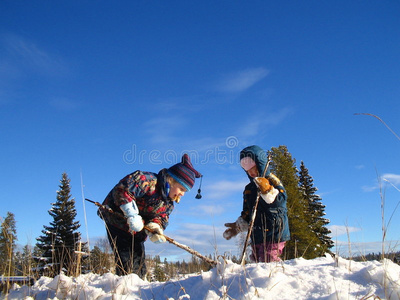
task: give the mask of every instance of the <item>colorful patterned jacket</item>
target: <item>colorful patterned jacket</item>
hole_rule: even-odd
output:
[[[112,189],[104,200],[103,205],[108,207],[120,214],[113,214],[101,209],[98,210],[98,214],[107,224],[129,232],[126,219],[122,217],[123,213],[120,208],[120,206],[129,202],[135,201],[139,210],[139,213],[143,219],[145,225],[151,222],[157,223],[164,229],[167,227],[170,213],[174,210],[174,202],[168,196],[165,191],[166,169],[163,169],[157,174],[149,172],[136,171],[128,175],[124,178]]]

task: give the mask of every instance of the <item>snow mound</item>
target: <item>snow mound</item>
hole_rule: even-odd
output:
[[[263,263],[241,266],[230,261],[221,262],[214,268],[206,272],[188,275],[181,279],[164,282],[150,282],[144,281],[134,274],[120,277],[109,273],[101,276],[94,274],[87,274],[74,278],[61,275],[53,278],[41,277],[32,287],[22,286],[16,286],[6,295],[2,295],[0,299],[54,299],[75,299],[90,300],[99,299],[103,300],[122,299],[128,300],[145,299],[170,299],[189,300],[206,299],[210,300],[225,299],[322,299],[326,300],[355,299],[383,299],[400,300],[400,266],[388,260],[364,262],[356,262],[340,258],[335,259],[328,255],[327,256],[311,260],[307,260],[300,258],[277,263]]]

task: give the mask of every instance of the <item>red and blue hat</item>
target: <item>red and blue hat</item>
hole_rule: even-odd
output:
[[[169,175],[173,178],[180,184],[188,191],[193,187],[195,182],[195,178],[199,178],[203,175],[197,171],[196,171],[191,163],[190,158],[187,153],[182,156],[182,161],[170,167],[167,171]]]

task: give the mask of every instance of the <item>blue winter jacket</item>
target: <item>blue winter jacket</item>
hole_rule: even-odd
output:
[[[270,184],[274,186],[279,192],[273,203],[270,204],[266,203],[260,196],[252,234],[252,239],[254,244],[260,244],[266,242],[271,242],[276,243],[290,240],[290,233],[287,212],[287,196],[285,188],[277,177],[271,173],[269,169],[265,172],[265,178],[269,178]],[[249,222],[252,214],[252,210],[256,201],[258,189],[252,178],[249,175],[250,183],[245,188],[243,195],[243,210],[241,214],[242,218]],[[264,175],[264,170],[268,161],[267,153],[258,146],[254,145],[241,150],[240,159],[247,157],[251,157],[256,163],[260,176]]]

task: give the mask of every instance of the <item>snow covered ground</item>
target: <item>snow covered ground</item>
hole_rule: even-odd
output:
[[[32,287],[16,287],[7,295],[2,295],[0,299],[148,299],[254,299],[322,299],[326,300],[351,299],[400,299],[400,266],[388,260],[364,262],[355,262],[341,258],[335,259],[328,255],[324,257],[310,260],[300,258],[279,263],[269,263],[249,264],[244,267],[231,262],[221,263],[210,271],[199,274],[188,275],[179,280],[173,280],[166,282],[149,282],[141,280],[135,274],[121,277],[111,274],[101,276],[93,274],[82,275],[76,278],[61,276],[54,278],[41,277]]]

